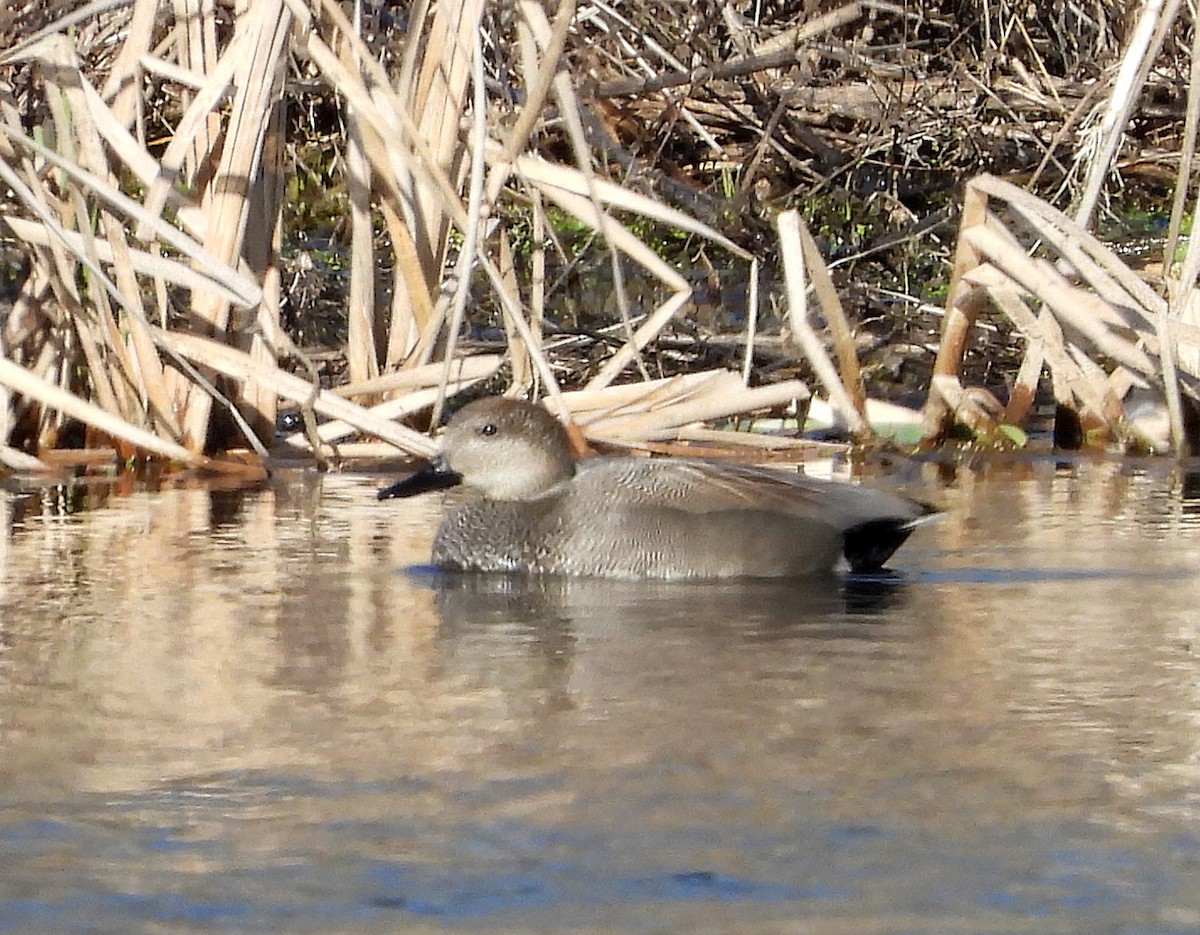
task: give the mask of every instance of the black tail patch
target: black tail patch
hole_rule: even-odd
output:
[[[912,519],[878,519],[864,522],[844,531],[844,554],[854,573],[871,572],[880,569],[911,534],[916,524]]]

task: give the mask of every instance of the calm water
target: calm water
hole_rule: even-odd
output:
[[[900,578],[888,582],[678,585],[448,578],[421,571],[441,500],[373,502],[377,478],[291,476],[262,491],[171,490],[123,495],[95,489],[83,513],[63,509],[62,492],[0,493],[0,933],[565,931],[747,933],[1194,933],[1200,929],[1200,511],[1167,467],[1042,463],[1022,468],[907,477],[907,490],[950,510],[942,524],[922,529],[899,556]]]

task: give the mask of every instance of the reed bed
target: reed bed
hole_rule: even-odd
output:
[[[0,327],[0,465],[12,472],[54,471],[65,461],[161,461],[235,476],[264,474],[277,459],[426,455],[448,396],[475,388],[539,395],[596,441],[713,440],[701,424],[758,411],[804,411],[814,397],[805,378],[765,378],[754,368],[763,266],[781,269],[792,354],[850,437],[870,442],[877,408],[857,348],[857,329],[815,236],[788,198],[768,203],[765,188],[806,179],[805,198],[869,170],[886,137],[915,115],[976,121],[963,140],[986,138],[1003,112],[1012,135],[1038,144],[1030,188],[1050,178],[1077,201],[1073,219],[1014,184],[983,174],[967,187],[940,343],[923,413],[901,411],[936,441],[958,422],[989,443],[1026,416],[1045,370],[1058,402],[1117,439],[1131,437],[1121,399],[1134,386],[1157,392],[1170,410],[1172,446],[1185,444],[1185,401],[1200,392],[1200,344],[1192,317],[1200,252],[1190,243],[1182,267],[1166,263],[1156,292],[1088,232],[1139,106],[1179,55],[1179,2],[1147,2],[1120,46],[1109,23],[1093,23],[1096,44],[1112,41],[1110,73],[1090,87],[1062,76],[1067,48],[1051,63],[1008,5],[988,9],[979,43],[1023,48],[1010,75],[985,82],[969,68],[951,84],[920,79],[940,61],[923,38],[950,28],[933,7],[916,14],[881,1],[838,4],[806,19],[747,20],[728,6],[706,19],[688,5],[665,4],[678,20],[642,6],[560,3],[551,19],[542,4],[416,3],[390,24],[379,9],[321,0],[270,0],[224,5],[195,0],[98,0],[78,6],[43,0],[0,17],[8,48],[0,57],[0,225],[19,273]],[[345,384],[334,387],[284,327],[289,294],[285,237],[297,157],[295,114],[301,100],[329,103],[341,129],[331,166],[345,204]],[[646,361],[695,309],[692,279],[638,232],[648,226],[685,236],[691,260],[714,269],[736,267],[748,285],[739,365],[661,376]],[[567,222],[584,231],[611,273],[615,325],[578,373],[560,358],[561,323],[551,318],[547,269],[572,264],[555,232]],[[988,408],[964,381],[962,362],[973,323],[1001,314],[1027,342],[1008,405]],[[1187,192],[1197,122],[1192,80],[1174,177],[1176,192]],[[481,354],[464,345],[487,308],[506,337],[496,353]],[[278,432],[280,406],[298,410],[303,430]],[[1174,201],[1169,249],[1178,241],[1187,200]],[[914,42],[907,53],[879,37],[883,26]],[[817,64],[834,63],[840,84],[813,78]],[[964,114],[963,84],[976,88],[976,112]],[[101,453],[69,459],[63,448]]]

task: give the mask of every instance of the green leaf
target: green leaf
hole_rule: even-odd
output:
[[[997,426],[999,433],[1011,441],[1016,448],[1024,448],[1028,443],[1029,439],[1027,433],[1017,426],[1006,423],[1002,423]]]

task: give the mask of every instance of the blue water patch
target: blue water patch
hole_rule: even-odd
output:
[[[398,865],[378,864],[368,871],[368,885],[376,893],[367,899],[372,908],[384,910],[399,910],[419,916],[468,918],[548,907],[561,900],[562,894],[541,875],[534,873],[498,873],[479,875],[467,873],[455,875],[421,872]]]
[[[75,834],[70,827],[62,822],[50,820],[31,820],[0,827],[0,842],[18,844],[34,843],[46,844],[70,841]]]
[[[720,902],[746,901],[767,902],[845,898],[851,892],[848,888],[822,885],[808,887],[767,881],[756,881],[706,870],[686,870],[613,881],[611,896],[622,902],[644,903],[649,902],[711,901]]]
[[[986,584],[1043,583],[1104,580],[1129,580],[1168,581],[1188,579],[1197,575],[1196,569],[1180,568],[1149,572],[1133,570],[1103,569],[983,567],[963,567],[935,571],[929,570],[913,570],[906,577],[906,582],[913,585],[928,584]]]
[[[1118,850],[1089,849],[1085,850],[1060,850],[1049,853],[1044,865],[1022,877],[1005,880],[1001,886],[983,893],[979,902],[986,907],[1035,918],[1065,912],[1116,909],[1129,898],[1131,888],[1139,887],[1156,888],[1160,881],[1139,880],[1139,858],[1132,853]]]
[[[560,864],[518,872],[442,874],[398,865],[380,864],[369,870],[369,887],[387,892],[369,898],[372,908],[450,919],[464,919],[528,912],[564,904],[575,906],[624,906],[673,902],[709,901],[723,903],[742,901],[767,902],[845,898],[849,890],[832,886],[807,887],[771,881],[757,881],[708,870],[691,869],[644,874],[603,877],[584,865]]]
[[[856,825],[838,825],[831,828],[826,836],[826,840],[835,847],[843,847],[865,843],[869,844],[883,838],[890,836],[895,833],[876,826]]]
[[[777,867],[778,875],[751,875],[686,863],[673,867],[627,869],[628,856],[614,852],[601,829],[579,830],[568,857],[542,861],[536,851],[525,857],[471,856],[470,849],[457,846],[434,865],[367,859],[350,851],[338,858],[334,851],[293,854],[299,864],[238,869],[225,864],[205,873],[156,873],[135,877],[149,892],[138,894],[102,891],[98,880],[58,897],[0,900],[0,932],[42,932],[132,931],[165,925],[177,931],[269,931],[288,932],[349,931],[390,919],[399,927],[405,918],[460,923],[504,920],[558,910],[574,914],[592,908],[650,911],[665,904],[792,905],[798,913],[818,911],[808,903],[851,904],[859,895],[914,872],[929,882],[924,896],[931,911],[960,915],[973,907],[1027,920],[1066,915],[1079,920],[1110,909],[1119,911],[1133,897],[1149,898],[1155,888],[1129,893],[1130,878],[1138,875],[1123,856],[1115,858],[1112,883],[1088,872],[1076,874],[1032,847],[1025,876],[985,856],[964,859],[963,844],[925,840],[892,841],[901,847],[882,855],[873,853],[880,836],[873,828],[826,828],[819,836],[832,845],[817,851],[814,863]],[[387,836],[385,823],[375,822],[370,833]],[[396,848],[410,851],[416,841],[399,839]],[[103,877],[120,870],[117,863],[108,863]],[[454,841],[471,830],[462,827],[451,834]],[[1100,865],[1108,862],[1104,856],[1089,855]],[[754,840],[739,842],[754,852]]]
[[[848,821],[830,820],[821,788],[796,787],[793,805],[766,822],[740,787],[692,800],[689,820],[656,823],[669,801],[633,791],[655,779],[632,770],[626,776],[629,793],[602,810],[607,818],[570,821],[494,816],[493,805],[537,795],[554,783],[504,780],[462,785],[448,776],[442,807],[412,813],[403,806],[413,784],[405,780],[339,782],[268,772],[229,773],[189,788],[180,784],[138,795],[78,799],[61,819],[32,819],[0,826],[0,933],[127,931],[349,932],[421,920],[449,925],[502,924],[521,917],[580,918],[590,909],[640,918],[670,904],[761,907],[797,915],[856,912],[885,900],[901,913],[932,913],[931,918],[968,918],[974,912],[998,913],[1026,928],[1029,920],[1074,920],[1082,932],[1101,919],[1137,919],[1141,908],[1188,891],[1200,867],[1200,835],[1182,832],[1150,848],[1104,824],[1056,822],[1004,826],[895,822],[882,816]],[[352,815],[319,804],[340,801],[351,789],[360,796]],[[259,822],[272,847],[253,847]],[[261,816],[288,802],[288,818]]]
[[[251,903],[239,900],[196,900],[174,893],[146,895],[84,891],[65,895],[56,899],[16,899],[0,904],[0,932],[24,930],[52,932],[73,932],[116,931],[118,925],[133,926],[144,921],[171,922],[235,929],[255,911]]]

